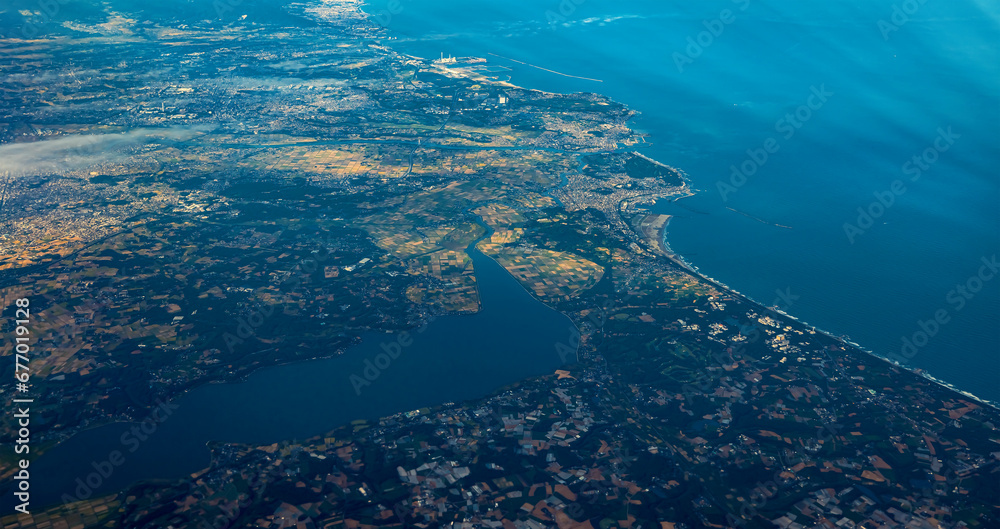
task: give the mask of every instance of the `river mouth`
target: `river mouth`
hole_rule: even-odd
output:
[[[209,465],[208,441],[260,444],[312,437],[355,420],[376,418],[436,405],[484,397],[504,385],[551,372],[570,359],[560,356],[557,344],[570,344],[575,327],[568,318],[532,297],[501,265],[472,246],[467,250],[474,263],[482,307],[478,314],[439,316],[424,327],[405,333],[366,333],[359,344],[337,357],[264,368],[251,374],[244,382],[203,385],[162,406],[142,423],[116,423],[81,432],[43,455],[31,464],[33,497],[39,507],[120,491],[137,481],[182,478]]]

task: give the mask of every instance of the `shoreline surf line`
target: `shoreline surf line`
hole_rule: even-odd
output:
[[[838,335],[812,324],[777,307],[770,307],[714,278],[703,273],[696,266],[689,262],[681,255],[673,252],[668,241],[664,237],[664,245],[671,253],[660,256],[690,274],[742,299],[765,312],[770,311],[781,315],[807,328],[831,338],[845,346],[844,353],[852,349],[867,355],[871,358],[890,364],[902,370],[930,381],[938,386],[965,396],[980,404],[1000,410],[1000,403],[984,397],[979,396],[952,383],[937,378],[924,369],[902,364],[897,361],[882,355],[857,343],[845,335]]]

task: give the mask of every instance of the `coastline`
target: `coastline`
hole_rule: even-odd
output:
[[[881,361],[925,379],[947,389],[974,400],[978,403],[1000,410],[1000,402],[995,402],[976,395],[947,382],[937,378],[923,370],[906,366],[890,360],[855,342],[809,323],[776,307],[768,307],[763,303],[703,273],[693,264],[689,262],[682,256],[673,252],[667,239],[669,220],[664,225],[659,233],[663,245],[669,253],[659,255],[693,276],[740,298],[763,311],[776,313],[805,327],[830,338],[845,346],[845,350],[852,349],[862,353],[876,360]],[[685,197],[681,196],[674,199],[675,201]]]
[[[903,365],[885,358],[857,343],[815,326],[781,310],[768,307],[763,303],[700,271],[696,265],[690,262],[683,256],[674,252],[667,237],[667,230],[671,218],[663,224],[660,240],[666,252],[661,256],[692,276],[746,301],[764,312],[774,312],[828,337],[844,345],[930,381],[942,387],[993,408],[1000,409],[1000,404],[978,396],[940,379],[927,372]],[[330,354],[309,358],[295,359],[284,362],[280,361],[241,373],[236,377],[201,381],[184,388],[173,395],[173,399],[179,398],[204,385],[234,383],[245,381],[251,375],[265,369],[332,358],[342,355],[347,348],[343,348]],[[77,429],[64,431],[54,438],[45,441],[52,444],[46,448],[50,449],[62,444],[80,433],[112,424],[136,424],[145,418],[141,417],[103,422],[92,422]],[[689,178],[683,170],[665,164],[640,153],[636,153],[641,157],[664,167],[669,167],[679,173],[684,181],[684,194],[669,197],[671,201],[677,201],[683,198],[693,196],[700,191],[690,187]],[[363,9],[363,5],[359,2],[354,7],[363,15],[361,23],[377,26]],[[504,86],[514,87],[518,86],[507,82],[490,80]],[[387,47],[387,53],[400,54],[397,50]],[[544,93],[555,93],[532,89],[524,89]],[[40,450],[37,455],[42,456],[47,450]],[[359,340],[347,347],[358,346]],[[533,297],[532,293],[525,289]]]
[[[848,348],[861,352],[874,359],[886,363],[932,382],[939,386],[957,393],[984,405],[1000,410],[1000,402],[994,402],[957,387],[922,370],[900,364],[883,357],[861,345],[834,333],[815,326],[779,309],[769,307],[763,303],[701,272],[698,267],[673,251],[666,237],[669,222],[664,225],[662,233],[662,243],[668,253],[660,255],[691,275],[740,298],[766,312],[773,312],[834,340]],[[700,191],[691,187],[688,175],[683,170],[658,161],[644,154],[637,152],[635,153],[655,164],[667,167],[679,173],[683,181],[679,188],[685,190],[682,194],[669,197],[673,202],[695,195]],[[374,28],[380,28],[385,31],[390,30],[372,21],[372,14],[364,10],[369,5],[363,0],[350,0],[360,16],[362,23],[369,24]],[[502,81],[478,75],[476,79],[486,79],[501,86],[514,87],[546,94],[565,95],[560,93],[537,89],[527,89],[507,81]],[[634,135],[648,141],[650,133],[629,127]],[[406,55],[386,44],[386,52],[408,57],[415,57],[411,55]],[[633,120],[642,112],[636,109],[629,108],[633,113],[625,122]],[[617,208],[620,220],[628,226],[632,225],[621,215],[621,209]],[[633,228],[633,233],[642,239],[643,233],[636,233]],[[387,40],[396,38],[390,35]]]

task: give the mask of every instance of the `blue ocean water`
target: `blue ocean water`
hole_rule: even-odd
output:
[[[675,203],[658,203],[657,210],[674,214],[667,236],[673,249],[706,274],[769,305],[779,290],[792,294],[789,313],[831,332],[845,335],[881,356],[891,355],[977,396],[1000,401],[1000,279],[985,265],[1000,249],[1000,4],[983,0],[856,0],[816,3],[787,0],[710,0],[697,2],[578,0],[485,0],[465,5],[446,0],[371,0],[364,9],[389,29],[395,50],[423,57],[479,55],[508,68],[512,83],[554,92],[599,92],[642,112],[633,127],[650,134],[642,152],[686,171],[698,195]],[[566,76],[510,61],[502,56],[559,72]],[[733,166],[752,172],[733,177]],[[904,337],[920,345],[904,349]],[[859,207],[872,217],[859,219]]]

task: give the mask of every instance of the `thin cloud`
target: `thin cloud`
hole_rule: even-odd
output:
[[[121,160],[130,149],[138,146],[165,141],[186,141],[212,128],[208,126],[176,127],[166,129],[138,129],[121,134],[71,135],[37,142],[0,145],[0,173],[8,173],[15,176],[29,176],[48,173],[57,173],[84,169]]]

